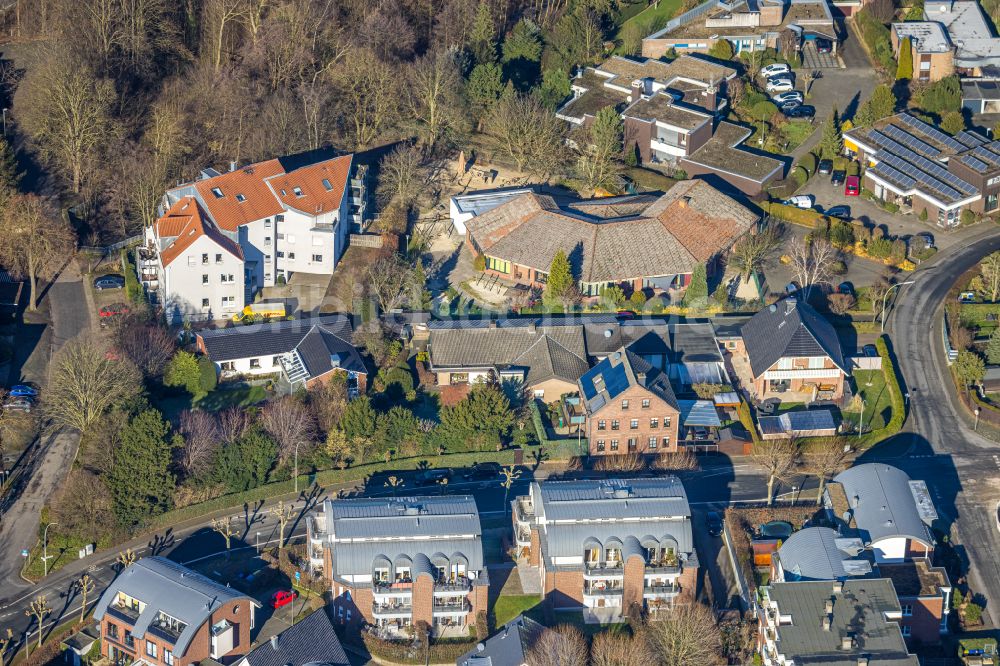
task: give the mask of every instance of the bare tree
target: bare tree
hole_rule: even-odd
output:
[[[656,469],[662,471],[692,471],[700,469],[700,465],[696,455],[686,448],[673,453],[664,453],[655,457],[652,466]]]
[[[250,415],[243,409],[236,407],[231,407],[219,413],[219,427],[221,436],[224,442],[230,443],[239,439],[249,431],[253,424],[253,420]]]
[[[984,292],[991,303],[995,303],[1000,297],[1000,252],[994,252],[983,259],[980,264],[980,274],[982,278],[984,286]]]
[[[733,247],[730,255],[734,264],[741,269],[742,278],[747,281],[754,273],[765,269],[768,263],[782,244],[782,238],[784,234],[784,228],[780,223],[772,222],[755,234],[745,234]]]
[[[486,125],[486,133],[494,150],[514,163],[518,171],[544,176],[556,173],[565,161],[565,150],[563,140],[563,124],[535,98],[513,94],[506,94],[491,108]]]
[[[811,86],[814,81],[822,76],[822,73],[818,70],[805,69],[801,72],[800,76],[803,82],[804,91],[806,97],[810,97],[810,92]]]
[[[377,190],[379,200],[384,207],[393,201],[398,202],[404,209],[410,207],[417,199],[420,193],[422,179],[420,175],[422,158],[420,149],[415,146],[403,144],[397,147],[382,160],[379,169],[379,180]]]
[[[9,628],[7,628],[5,637],[0,639],[0,666],[5,666],[7,653],[16,643],[13,637],[13,631]]]
[[[369,282],[382,312],[390,312],[398,308],[412,297],[412,292],[416,288],[413,268],[398,255],[394,253],[377,259],[369,268],[368,273]]]
[[[624,633],[613,633],[609,631],[599,633],[594,636],[591,647],[590,666],[633,666],[639,664],[650,664],[653,660],[646,643],[639,634],[630,636]]]
[[[0,259],[11,272],[27,278],[29,283],[29,310],[36,311],[39,297],[38,279],[51,279],[70,257],[75,247],[75,235],[67,220],[60,215],[50,202],[36,195],[23,194],[12,197],[6,209],[3,220],[3,229],[0,233]]]
[[[110,493],[98,475],[85,468],[78,468],[70,471],[49,502],[50,518],[59,524],[60,530],[69,535],[90,541],[100,541],[102,537],[114,533],[117,527],[112,510],[112,501]]]
[[[822,498],[827,481],[846,467],[849,447],[843,440],[837,439],[823,441],[803,456],[803,467],[807,473],[816,476],[819,482],[816,504],[822,504]]]
[[[218,72],[221,66],[227,32],[231,32],[239,21],[245,18],[247,13],[247,0],[204,0],[202,14],[202,33],[205,44],[203,53],[208,56],[211,65],[214,71]]]
[[[564,625],[544,629],[537,638],[529,650],[527,662],[535,666],[579,666],[588,662],[588,650],[586,640],[578,629],[570,625]]]
[[[42,644],[44,619],[50,614],[52,609],[47,603],[45,595],[39,595],[29,604],[29,608],[25,609],[24,613],[27,617],[35,619],[37,627],[37,647],[40,648]]]
[[[705,605],[695,602],[677,605],[668,612],[660,614],[656,621],[648,623],[643,630],[642,634],[653,657],[652,662],[672,666],[708,666],[721,663],[721,640],[713,611]]]
[[[45,412],[54,425],[68,427],[82,432],[87,430],[110,409],[132,398],[141,392],[141,375],[131,362],[110,357],[104,347],[96,340],[88,338],[76,338],[65,344],[55,356],[50,373],[50,380],[43,395]]]
[[[828,294],[827,298],[829,310],[835,314],[841,315],[845,314],[856,305],[856,299],[852,294],[837,293]]]
[[[831,280],[833,264],[839,256],[839,250],[824,239],[816,238],[808,242],[802,239],[797,239],[788,245],[788,255],[791,259],[790,266],[795,277],[803,289],[804,297],[808,300],[813,287],[820,284],[827,283]]]
[[[293,508],[291,505],[286,505],[283,500],[279,500],[277,505],[271,507],[270,512],[278,523],[279,527],[279,550],[283,550],[285,543],[285,535],[286,527],[292,516]]]
[[[80,622],[82,623],[86,616],[89,595],[95,590],[95,583],[89,574],[83,574],[75,583],[76,590],[81,596],[81,609]]]
[[[287,396],[278,400],[269,402],[261,412],[261,424],[279,446],[279,460],[286,461],[292,456],[294,460],[293,474],[295,481],[295,492],[298,492],[298,467],[299,447],[310,447],[315,444],[317,432],[315,421],[311,412],[303,402],[294,396]]]
[[[185,410],[179,415],[179,430],[184,439],[184,444],[179,450],[178,460],[185,477],[199,477],[209,470],[216,453],[220,446],[221,433],[218,420],[213,414],[202,410],[195,411]]]
[[[345,116],[351,124],[355,147],[359,149],[372,145],[381,134],[397,122],[400,96],[398,88],[400,82],[398,72],[370,51],[360,49],[355,51],[338,64],[333,73],[340,100],[344,106]]]
[[[339,424],[341,416],[347,404],[348,398],[346,377],[336,376],[323,383],[319,388],[309,392],[309,405],[312,410],[318,426],[323,432],[331,432]]]
[[[440,144],[449,145],[468,129],[467,117],[460,92],[462,79],[455,51],[439,50],[417,60],[409,71],[407,105],[410,118],[414,124],[419,143],[428,153],[433,153]]]
[[[776,480],[785,480],[794,467],[799,455],[799,449],[797,443],[791,439],[771,439],[758,441],[753,445],[750,457],[752,463],[760,467],[767,474],[767,503],[769,507],[773,502],[773,487]]]
[[[115,340],[115,345],[122,354],[136,365],[145,377],[159,377],[163,372],[164,367],[173,355],[176,348],[175,338],[167,329],[154,325],[137,325],[123,326]]]
[[[893,0],[873,0],[868,6],[868,10],[877,21],[884,24],[891,22],[895,15],[895,6]]]
[[[49,47],[39,64],[30,68],[15,97],[15,106],[20,125],[37,145],[43,157],[58,171],[66,172],[74,194],[80,194],[85,164],[97,149],[111,134],[110,110],[115,98],[114,86],[110,81],[97,78],[84,61],[66,52]]]
[[[224,518],[212,519],[211,524],[213,530],[221,535],[225,541],[226,553],[226,558],[228,559],[231,546],[232,537],[239,533],[235,525],[234,527],[232,515]]]

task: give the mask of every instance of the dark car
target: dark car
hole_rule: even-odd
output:
[[[815,40],[815,44],[817,52],[823,54],[831,53],[833,45],[831,40],[825,39],[820,38]]]
[[[480,480],[495,480],[500,478],[501,466],[497,463],[480,463],[467,470],[462,476],[467,480],[475,481]]]
[[[838,287],[838,292],[842,294],[849,295],[854,295],[854,285],[850,282],[842,282]]]
[[[831,182],[834,186],[843,184],[846,178],[846,170],[836,170],[832,172],[831,178]]]
[[[869,357],[876,357],[879,355],[876,346],[872,344],[867,344],[863,346],[863,352],[864,356]]]
[[[823,159],[819,161],[817,172],[820,174],[831,174],[833,167],[833,161],[829,159]]]
[[[843,205],[837,205],[839,206],[834,206],[826,210],[824,214],[829,217],[841,219],[850,219],[851,215],[851,210],[849,206]]]
[[[95,278],[93,285],[96,290],[104,290],[123,289],[125,286],[125,280],[124,276],[116,274],[110,274]]]
[[[718,537],[721,536],[723,529],[723,525],[722,520],[718,513],[713,511],[707,513],[706,520],[707,528],[710,535],[714,537]]]
[[[21,397],[34,398],[38,396],[38,391],[34,386],[27,384],[19,384],[11,387],[9,394],[12,397]]]
[[[420,486],[424,486],[435,485],[443,483],[447,483],[451,475],[450,469],[433,469],[426,470],[417,475],[416,483]]]
[[[790,118],[813,118],[815,115],[815,107],[811,105],[800,105],[784,112],[785,115]]]

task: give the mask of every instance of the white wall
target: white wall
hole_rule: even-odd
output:
[[[244,262],[219,245],[208,236],[202,236],[164,269],[164,281],[162,295],[165,314],[169,320],[176,322],[183,320],[227,319],[244,307],[245,295]],[[232,276],[232,281],[223,281],[223,276]],[[203,263],[203,255],[208,255],[208,263]],[[217,255],[221,255],[221,261],[217,261]],[[207,284],[204,278],[207,274]],[[204,302],[207,298],[207,308]]]
[[[221,362],[216,361],[215,364],[218,371],[223,372],[233,372],[233,373],[253,376],[258,375],[267,375],[281,372],[281,365],[277,364],[274,356],[265,356],[261,357],[250,357]],[[252,367],[252,363],[254,360],[258,361],[260,367],[256,368]],[[222,368],[225,364],[226,369]]]
[[[275,240],[276,236],[274,218],[265,218],[241,226],[239,232],[239,241],[247,263],[256,262],[252,268],[258,286],[274,286],[275,282]]]
[[[283,271],[286,278],[293,273],[299,272],[311,274],[332,275],[338,258],[336,255],[338,235],[343,235],[339,224],[339,211],[331,211],[312,217],[293,210],[288,210],[277,224],[276,237],[275,267],[277,271]],[[327,225],[323,230],[317,230],[317,225]]]
[[[907,539],[903,537],[897,537],[873,542],[872,549],[877,563],[896,563],[905,561]]]

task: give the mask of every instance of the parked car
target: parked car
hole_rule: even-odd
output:
[[[33,403],[32,399],[28,397],[15,397],[13,398],[9,398],[3,405],[3,409],[7,411],[19,411],[29,413],[32,411]]]
[[[450,479],[451,475],[451,470],[446,469],[432,469],[423,471],[418,474],[416,480],[417,485],[426,486],[439,484]]]
[[[850,219],[851,215],[851,210],[849,206],[845,205],[837,205],[826,210],[824,214],[829,217],[841,219]]]
[[[106,290],[123,289],[125,286],[125,280],[124,276],[116,274],[109,274],[95,278],[93,285],[96,290]]]
[[[815,46],[818,53],[823,54],[832,53],[833,44],[831,40],[821,38],[815,39]]]
[[[279,590],[273,594],[271,602],[272,608],[277,609],[292,603],[298,596],[297,592],[293,590]]]
[[[772,101],[779,105],[790,101],[797,101],[801,102],[803,98],[801,91],[796,91],[791,88],[789,88],[784,91],[777,91],[780,92],[772,97]],[[768,92],[773,92],[769,88]]]
[[[842,294],[849,295],[853,295],[855,292],[853,284],[850,282],[842,282],[838,287],[838,292]]]
[[[873,343],[864,345],[862,350],[864,356],[869,357],[876,357],[879,355],[876,347]]]
[[[964,291],[959,294],[958,299],[961,303],[975,303],[975,292],[971,291]]]
[[[785,73],[789,73],[791,70],[789,65],[784,63],[772,63],[761,68],[759,75],[765,78],[769,78],[775,75]]]
[[[794,84],[796,78],[794,72],[783,72],[767,77],[767,82],[773,82],[781,80],[786,80],[790,81]]]
[[[778,79],[769,81],[764,88],[769,93],[783,93],[791,91],[794,91],[794,83],[788,79]],[[777,101],[777,98],[773,98]]]
[[[803,209],[811,209],[816,201],[812,195],[795,195],[784,201],[784,205],[792,206]]]
[[[778,107],[781,112],[786,114],[794,109],[802,105],[798,100],[792,100],[778,105]]]
[[[823,159],[819,161],[817,171],[820,174],[826,175],[831,173],[833,169],[833,161],[830,159]]]
[[[708,533],[714,537],[720,537],[723,530],[723,524],[720,515],[714,511],[709,511],[706,517],[706,522]]]
[[[846,170],[833,170],[831,177],[831,183],[835,186],[843,184],[846,177]]]
[[[859,176],[847,176],[845,183],[845,188],[844,192],[846,196],[860,196],[860,180]]]
[[[934,242],[934,238],[932,234],[928,232],[921,232],[916,234],[916,238],[920,239],[924,242],[927,249],[935,248]]]
[[[33,386],[26,384],[20,384],[12,387],[9,392],[9,396],[14,397],[22,397],[35,398],[38,394],[38,390]]]
[[[462,476],[467,480],[494,480],[500,478],[501,466],[497,463],[491,462],[489,463],[480,463],[467,470]]]
[[[117,303],[105,306],[100,308],[98,313],[100,318],[107,318],[126,314],[130,311],[127,305],[123,303]]]
[[[813,118],[815,115],[815,107],[811,105],[800,105],[796,105],[784,112],[785,115],[790,118]]]

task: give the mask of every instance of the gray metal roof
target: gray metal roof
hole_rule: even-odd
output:
[[[860,579],[844,581],[842,593],[833,594],[833,584],[829,582],[791,582],[775,583],[766,588],[767,599],[776,602],[781,615],[791,615],[791,623],[777,626],[777,650],[798,666],[821,664],[825,666],[857,666],[859,656],[867,656],[869,666],[919,666],[917,656],[908,654],[898,623],[885,619],[886,612],[901,613],[901,607],[891,581],[887,579]],[[828,600],[833,600],[833,611],[829,630],[824,630],[822,622]],[[846,636],[853,639],[851,648],[844,649],[841,643]]]
[[[162,557],[147,557],[138,560],[122,572],[106,589],[94,609],[94,618],[98,621],[102,620],[109,607],[120,591],[146,604],[131,630],[133,636],[141,640],[160,611],[187,625],[174,643],[174,653],[178,658],[183,657],[191,641],[202,625],[211,618],[212,613],[230,601],[242,599],[259,607],[259,603],[239,591],[222,585],[192,570]]]
[[[684,559],[695,550],[690,517],[672,519],[583,523],[577,524],[547,524],[539,536],[546,542],[546,551],[549,557],[562,557],[581,556],[587,544],[595,541],[607,548],[616,539],[624,560],[633,555],[644,556],[643,547],[660,545],[674,548],[676,553]]]
[[[548,521],[607,520],[633,518],[651,518],[690,517],[691,513],[683,485],[676,476],[669,475],[654,478],[559,481],[532,482],[531,491],[536,511]]]
[[[711,400],[678,400],[681,417],[682,426],[698,426],[721,427],[721,422],[714,404]]]
[[[841,539],[835,530],[825,527],[809,527],[794,533],[783,543],[776,553],[784,572],[785,580],[842,580],[850,576],[864,575],[871,572],[871,564],[865,559],[857,559],[864,547],[859,539]]]
[[[525,616],[520,615],[505,625],[496,633],[456,660],[456,666],[523,666],[527,661],[527,656],[533,643],[546,627]]]
[[[308,664],[321,664],[335,666],[349,666],[350,662],[338,638],[325,608],[314,612],[266,642],[253,649],[245,656],[246,666],[304,666]]]
[[[832,325],[805,302],[789,297],[756,313],[741,329],[746,350],[754,376],[758,377],[768,370],[781,358],[829,356],[835,365],[846,372],[847,368],[836,332]]]
[[[895,537],[907,537],[928,545],[934,545],[933,537],[927,523],[922,520],[908,475],[898,468],[879,463],[869,463],[850,468],[833,478],[842,485],[848,500],[855,524],[866,542],[871,543]]]

